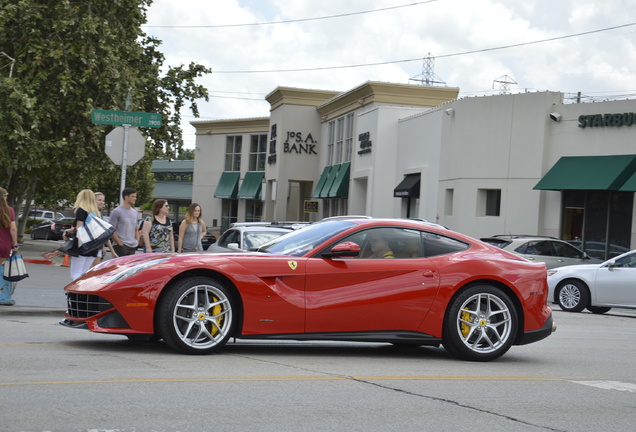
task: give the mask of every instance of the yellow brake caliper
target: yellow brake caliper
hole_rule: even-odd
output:
[[[462,322],[460,326],[461,330],[461,332],[464,338],[468,336],[470,329],[469,325],[465,324],[467,323]],[[470,321],[470,314],[471,313],[467,312],[468,308],[464,308],[465,311],[462,312],[460,316],[463,322],[464,321]]]
[[[221,315],[219,318],[217,318],[216,322],[218,326],[210,326],[210,333],[214,336],[219,331],[218,329],[221,325],[223,318]],[[222,307],[220,304],[216,304],[212,309],[212,315],[215,316],[219,315],[222,311]],[[218,298],[214,297],[213,296],[211,300],[212,302],[213,303],[218,302]]]

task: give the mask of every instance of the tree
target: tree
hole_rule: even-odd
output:
[[[148,182],[151,160],[163,155],[172,158],[183,150],[180,111],[188,102],[194,116],[198,117],[197,99],[208,99],[207,89],[196,84],[195,79],[211,71],[197,63],[164,69],[164,56],[159,50],[161,42],[144,34],[140,28],[146,21],[146,11],[153,0],[0,0],[0,115],[0,181],[10,192],[11,205],[17,210],[24,200],[29,205],[33,198],[53,206],[73,201],[78,191],[84,188],[101,189],[111,199],[118,200],[119,186],[112,183],[119,178],[119,169],[104,154],[104,137],[112,127],[91,124],[91,110],[96,109],[123,110],[128,96],[133,111],[162,113],[164,126],[143,131],[148,139],[145,158],[127,171],[127,183],[140,190],[140,195],[151,192],[152,182]]]

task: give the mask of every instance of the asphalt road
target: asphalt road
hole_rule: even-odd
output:
[[[0,362],[3,372],[0,381],[0,431],[130,432],[143,431],[445,431],[468,430],[493,431],[633,431],[636,423],[636,317],[622,314],[597,315],[554,312],[560,329],[548,339],[532,345],[514,348],[497,362],[475,363],[455,360],[441,348],[400,348],[385,344],[235,341],[217,355],[197,356],[174,354],[162,343],[135,344],[120,336],[102,335],[61,327],[57,316],[3,311],[0,315]]]
[[[0,308],[0,432],[16,432],[265,431],[445,431],[468,430],[491,431],[633,431],[636,418],[636,311],[616,310],[603,314],[553,312],[559,330],[547,339],[531,345],[512,348],[503,358],[491,363],[475,363],[455,360],[442,348],[418,347],[406,348],[383,344],[309,342],[276,342],[232,341],[218,355],[190,356],[173,353],[162,343],[137,344],[120,336],[95,334],[59,326],[65,304],[62,286],[70,280],[68,268],[51,265],[28,265],[32,276],[19,284],[16,293],[17,306]]]

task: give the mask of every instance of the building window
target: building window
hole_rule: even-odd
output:
[[[245,200],[246,206],[245,222],[262,222],[263,206],[263,202],[259,200]]]
[[[335,150],[335,164],[342,164],[343,151],[344,129],[344,117],[342,117],[337,119],[336,137]]]
[[[225,167],[225,171],[240,171],[241,160],[242,140],[242,136],[227,136],[226,146]]]
[[[453,214],[454,189],[446,189],[445,193],[444,214],[444,215],[448,216],[452,216]]]
[[[339,216],[348,214],[348,198],[332,198],[330,199],[323,199],[323,217],[328,217]]]
[[[231,223],[237,222],[238,206],[238,200],[230,199],[223,199],[222,204],[221,232],[225,231],[229,228]]]
[[[158,181],[182,182],[193,182],[193,173],[155,173],[155,180]]]
[[[501,189],[478,189],[478,207],[477,216],[500,216],[501,194]]]
[[[266,134],[262,135],[252,135],[251,138],[250,148],[249,165],[249,171],[265,171],[265,166],[267,146],[267,135]]]
[[[346,126],[345,143],[345,147],[344,162],[350,162],[352,153],[353,141],[353,120],[354,116],[353,113],[346,115]]]
[[[327,166],[333,165],[334,150],[335,132],[335,121],[331,121],[328,125],[328,138],[327,151],[328,149],[327,158]]]

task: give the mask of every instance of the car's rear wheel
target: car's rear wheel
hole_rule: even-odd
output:
[[[488,361],[496,359],[508,351],[512,345],[517,334],[518,322],[517,312],[509,296],[500,289],[489,285],[477,285],[468,288],[461,292],[451,303],[445,318],[443,334],[443,345],[447,351],[458,358],[475,361]]]
[[[168,346],[175,350],[189,354],[206,354],[216,351],[224,345],[231,336],[235,321],[234,303],[231,291],[216,280],[205,277],[191,277],[180,281],[168,289],[158,306],[156,326],[157,330]]]
[[[588,288],[583,282],[575,280],[567,280],[558,285],[556,292],[557,302],[562,310],[570,312],[580,312],[588,306],[590,301],[590,296]]]
[[[609,307],[602,307],[592,306],[588,306],[586,309],[592,313],[595,314],[603,314],[610,311],[613,308]]]

